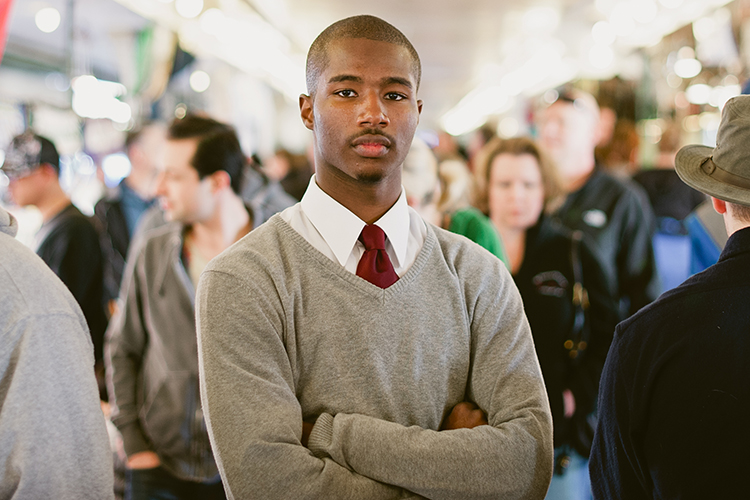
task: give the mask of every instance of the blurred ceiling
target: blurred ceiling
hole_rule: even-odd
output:
[[[219,58],[246,72],[259,76],[295,103],[297,94],[304,91],[304,58],[308,46],[321,30],[338,19],[362,13],[377,15],[397,26],[414,44],[422,59],[423,73],[420,97],[425,102],[422,123],[432,128],[445,127],[457,134],[469,130],[490,114],[510,109],[519,97],[532,96],[576,78],[608,78],[618,73],[639,71],[632,57],[638,48],[656,44],[664,36],[725,4],[727,0],[488,0],[381,0],[375,2],[332,0],[15,0],[6,52],[7,63],[64,72],[71,75],[92,73],[103,79],[118,80],[118,39],[142,28],[152,21],[179,34],[181,47],[200,58]],[[34,17],[42,7],[55,7],[61,14],[61,26],[53,33],[44,33],[35,27]]]

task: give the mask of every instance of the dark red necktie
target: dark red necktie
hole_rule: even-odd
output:
[[[366,225],[360,234],[359,241],[363,243],[365,250],[358,264],[356,274],[371,283],[384,289],[389,287],[399,279],[385,250],[385,234],[382,229],[375,225]]]

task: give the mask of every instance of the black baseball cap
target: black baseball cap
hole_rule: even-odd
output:
[[[19,178],[27,175],[39,167],[43,164],[49,164],[59,173],[60,169],[59,164],[59,155],[53,143],[47,138],[37,135],[30,131],[27,131],[22,134],[13,138],[5,153],[5,159],[0,169],[10,178]]]

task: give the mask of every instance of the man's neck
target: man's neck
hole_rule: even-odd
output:
[[[321,170],[316,173],[316,182],[323,191],[366,223],[371,224],[380,219],[397,201],[401,193],[401,177],[394,178],[385,178],[376,183],[366,183],[356,180],[344,175]]]
[[[216,209],[210,218],[192,224],[189,230],[195,244],[205,258],[209,260],[216,256],[249,232],[253,226],[253,221],[241,198],[233,193],[227,193],[219,198]]]
[[[125,178],[123,182],[143,200],[147,201],[153,198],[153,190],[155,178],[149,173],[144,173],[138,170],[134,169],[129,176]]]
[[[58,187],[54,187],[36,205],[42,216],[43,221],[47,222],[53,218],[61,212],[71,203],[70,199],[62,189]]]

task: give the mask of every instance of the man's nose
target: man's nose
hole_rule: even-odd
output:
[[[382,127],[387,126],[390,122],[383,102],[379,95],[374,92],[368,94],[363,98],[359,115],[358,120],[359,125],[374,127]]]

